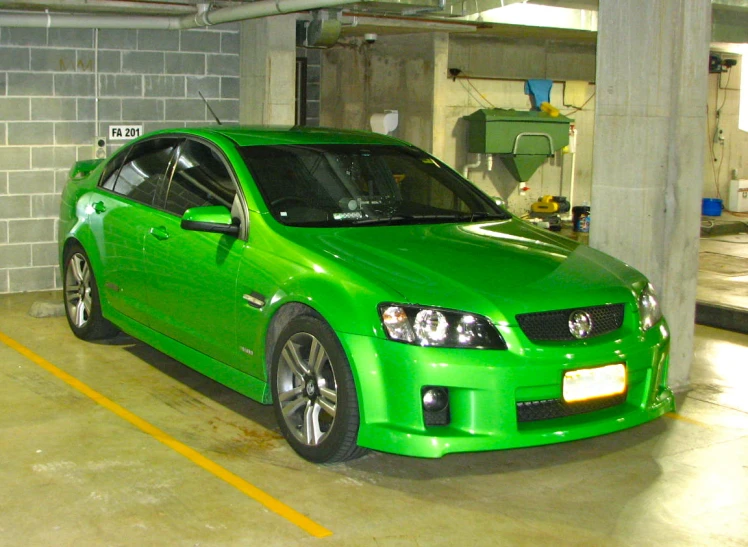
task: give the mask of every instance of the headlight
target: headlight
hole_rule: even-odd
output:
[[[642,329],[646,331],[659,322],[662,317],[662,312],[654,289],[652,285],[648,283],[639,297],[638,302],[639,311]]]
[[[386,334],[390,339],[415,345],[454,348],[502,349],[507,349],[505,341],[487,318],[451,310],[385,303],[379,306],[379,312]]]

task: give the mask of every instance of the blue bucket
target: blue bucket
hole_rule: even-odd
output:
[[[704,198],[702,201],[702,215],[707,216],[721,216],[723,207],[722,204],[723,203],[721,199]]]

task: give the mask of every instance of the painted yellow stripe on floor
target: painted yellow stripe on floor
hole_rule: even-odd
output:
[[[114,413],[191,461],[229,484],[278,515],[294,524],[311,535],[320,538],[330,536],[332,532],[288,506],[186,445],[89,387],[79,380],[60,369],[11,338],[0,332],[0,341],[100,405]]]
[[[689,418],[680,414],[670,412],[665,414],[666,417],[699,426],[708,428],[712,427],[710,425],[700,421]]]

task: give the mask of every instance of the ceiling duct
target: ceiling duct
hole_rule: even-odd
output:
[[[341,35],[342,23],[336,19],[329,19],[325,20],[319,19],[314,19],[308,23],[305,46],[312,48],[329,48],[336,44]]]

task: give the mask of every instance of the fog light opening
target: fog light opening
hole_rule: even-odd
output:
[[[448,388],[436,386],[426,386],[421,389],[421,399],[424,417],[424,422],[426,426],[448,425],[450,420],[449,407],[449,393]]]

